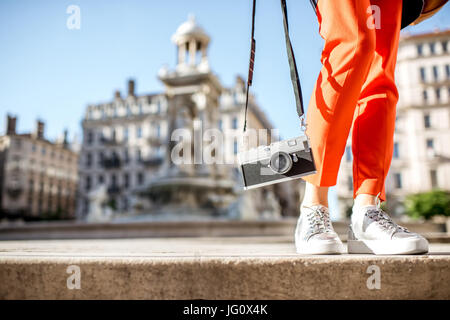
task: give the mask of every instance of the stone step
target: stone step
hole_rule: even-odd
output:
[[[202,218],[202,220],[162,221],[142,221],[120,222],[88,223],[76,221],[27,223],[0,224],[0,240],[26,240],[49,239],[82,239],[127,238],[170,237],[194,237],[205,236],[209,237],[240,236],[292,236],[294,231],[297,219],[293,218],[258,220],[236,220],[208,219]],[[436,235],[443,237],[449,236],[445,223],[437,223],[428,222],[424,223],[401,223],[412,231],[424,234]],[[348,228],[348,221],[337,221],[332,223],[337,233],[345,240]]]
[[[450,299],[450,244],[432,244],[428,255],[390,256],[356,255],[316,256],[302,256],[295,253],[293,243],[284,237],[193,237],[187,238],[173,238],[88,240],[0,241],[0,299],[251,299]],[[80,289],[75,288],[79,282]]]

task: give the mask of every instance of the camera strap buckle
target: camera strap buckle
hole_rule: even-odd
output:
[[[304,116],[303,115],[300,119],[300,123],[301,129],[305,134],[306,136],[307,124]]]

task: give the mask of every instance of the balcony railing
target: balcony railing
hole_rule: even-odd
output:
[[[115,138],[111,138],[101,137],[100,140],[101,143],[105,145],[119,145],[120,143],[120,141],[119,140]]]
[[[154,156],[149,158],[141,160],[141,163],[146,166],[149,167],[159,166],[163,163],[164,159],[162,156]]]
[[[107,193],[111,195],[112,194],[116,194],[120,193],[122,189],[117,185],[112,185],[107,188]]]
[[[110,158],[105,158],[101,163],[102,167],[106,169],[111,169],[120,168],[122,164],[122,161],[117,157],[114,157]]]

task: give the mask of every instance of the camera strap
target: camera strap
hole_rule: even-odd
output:
[[[289,33],[288,15],[287,12],[286,0],[281,0],[281,7],[283,15],[283,21],[287,54],[290,68],[290,75],[293,87],[296,103],[297,112],[298,116],[302,119],[302,126],[304,126],[303,121],[304,112],[302,94],[301,88],[295,57],[290,38]],[[255,12],[256,0],[253,0],[252,18],[251,39],[251,46],[249,66],[248,76],[247,80],[246,99],[245,109],[244,132],[246,131],[247,119],[247,115],[249,99],[249,88],[252,84],[255,56],[255,46],[256,42],[254,37],[255,27]]]

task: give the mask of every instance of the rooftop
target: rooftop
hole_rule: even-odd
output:
[[[431,32],[422,33],[414,34],[407,32],[401,34],[401,41],[410,41],[423,40],[438,37],[450,37],[450,29],[444,30],[436,29],[435,31]]]
[[[191,14],[186,22],[182,23],[177,29],[171,40],[176,43],[180,40],[190,37],[202,40],[209,43],[210,38],[204,29],[199,25],[197,23],[194,15]]]

